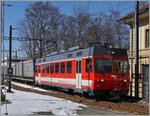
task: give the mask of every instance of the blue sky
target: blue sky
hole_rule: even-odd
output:
[[[133,0],[131,1],[122,1],[124,2],[118,1],[111,1],[113,2],[105,1],[107,2],[99,1],[78,1],[74,2],[70,1],[56,1],[52,2],[53,5],[58,7],[60,10],[60,11],[62,14],[73,15],[73,9],[77,7],[84,6],[89,8],[89,13],[96,14],[100,12],[108,13],[108,9],[109,10],[112,8],[120,11],[122,16],[123,16],[134,10],[134,4]],[[18,21],[22,20],[24,16],[24,11],[29,5],[30,4],[34,2],[32,1],[25,2],[21,1],[17,1],[13,2],[5,1],[4,4],[6,4],[4,7],[4,15],[5,19],[4,24],[5,29],[4,34],[5,36],[9,36],[9,26],[12,25],[13,27],[13,28],[17,27]],[[20,43],[18,42],[13,42],[13,46],[12,46],[14,50],[19,49],[20,47]],[[13,30],[13,35],[14,37],[18,36],[16,30]],[[8,42],[9,41],[5,42],[5,49],[8,49]],[[6,6],[8,4],[13,6]]]

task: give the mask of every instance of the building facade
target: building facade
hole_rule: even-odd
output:
[[[149,4],[148,4],[139,9],[139,15],[139,73],[140,75],[138,81],[138,97],[141,98],[148,100],[149,98],[149,60],[150,62],[149,58],[150,52],[149,53],[150,48],[149,35]],[[135,14],[133,13],[131,13],[127,15],[119,20],[117,21],[122,24],[126,24],[130,26],[130,47],[129,54],[130,72],[131,82],[129,95],[134,96],[135,96],[135,59],[136,41],[135,23]]]

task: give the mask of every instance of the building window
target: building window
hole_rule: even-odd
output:
[[[145,48],[148,48],[149,46],[149,29],[147,29],[145,33],[146,37],[145,35]]]
[[[72,62],[67,62],[67,73],[72,73]]]

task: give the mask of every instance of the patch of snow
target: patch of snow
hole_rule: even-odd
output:
[[[63,110],[59,110],[61,111],[57,114],[60,115],[68,115],[66,111]]]
[[[12,89],[12,91],[15,93],[7,93],[6,99],[13,103],[7,104],[8,114],[9,115],[25,115],[34,114],[36,112],[51,112],[55,115],[77,115],[76,110],[81,109],[83,109],[80,107],[86,107],[85,105],[71,102],[71,101],[54,97],[43,95],[38,94],[34,93],[25,92]],[[3,104],[1,107],[1,115],[5,115],[3,114],[6,113],[5,105]]]
[[[42,88],[35,87],[28,85],[19,83],[13,82],[11,83],[14,84],[14,85],[26,88],[34,90],[43,91],[48,91],[48,90],[40,89]],[[50,92],[51,91],[49,91],[49,92]]]

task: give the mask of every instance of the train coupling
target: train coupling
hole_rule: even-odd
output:
[[[122,96],[126,96],[128,93],[128,91],[126,90],[121,90],[123,91],[117,90],[111,90],[110,93],[110,97],[114,98],[115,99],[119,99],[121,95]]]
[[[115,90],[114,90],[110,91],[110,92],[109,96],[110,94],[110,98],[115,99],[119,99],[120,97],[120,92]]]

